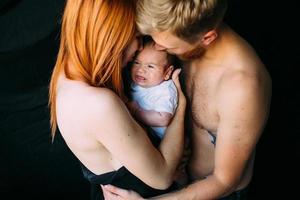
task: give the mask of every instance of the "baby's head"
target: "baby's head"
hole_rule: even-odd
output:
[[[139,52],[134,61],[132,66],[131,73],[131,77],[134,83],[142,87],[147,88],[152,87],[158,85],[164,81],[170,79],[172,72],[174,68],[173,64],[175,61],[176,57],[167,53],[166,51],[156,50],[155,47],[155,43],[152,41],[148,41],[144,46],[143,50]]]

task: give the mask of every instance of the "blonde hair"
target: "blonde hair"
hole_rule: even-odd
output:
[[[198,38],[200,33],[216,28],[223,19],[227,8],[227,0],[139,0],[137,4],[137,23],[139,30],[140,28],[141,33],[149,35],[154,32],[170,31],[180,38],[186,41],[191,43],[195,42]]]
[[[52,140],[54,137],[57,126],[56,111],[56,92],[58,77],[63,71],[67,78],[74,80],[80,80],[85,82],[94,87],[104,87],[109,88],[116,92],[120,97],[124,97],[123,93],[123,89],[121,71],[123,55],[125,49],[134,36],[136,30],[135,19],[135,0],[68,0],[64,12],[62,24],[60,47],[55,67],[51,78],[49,96],[49,101],[51,116]],[[71,73],[70,67],[75,73]]]

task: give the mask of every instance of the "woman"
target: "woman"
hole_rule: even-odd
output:
[[[153,146],[146,133],[133,119],[125,106],[126,98],[123,92],[121,70],[133,57],[140,46],[135,24],[135,0],[92,0],[88,1],[80,0],[71,0],[67,2],[63,18],[60,49],[58,57],[51,80],[50,91],[51,121],[53,139],[57,125],[66,143],[82,164],[84,175],[92,183],[92,199],[103,199],[101,192],[100,184],[111,184],[128,189],[134,190],[146,197],[166,192],[173,180],[173,174],[180,159],[183,147],[183,126],[185,107],[186,102],[181,90],[178,78],[179,70],[174,73],[173,78],[179,93],[179,104],[173,120],[167,129],[166,134],[158,149]]]

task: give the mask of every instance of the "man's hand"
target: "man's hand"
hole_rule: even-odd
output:
[[[122,189],[111,185],[104,185],[106,186],[101,185],[101,187],[103,191],[103,195],[105,199],[106,200],[144,200],[140,195],[133,191],[129,190]]]

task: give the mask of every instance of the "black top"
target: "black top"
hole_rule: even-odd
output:
[[[100,184],[104,185],[109,184],[125,189],[129,189],[134,191],[138,193],[143,197],[146,198],[166,193],[176,189],[177,188],[175,183],[172,185],[166,190],[161,190],[150,187],[130,172],[123,166],[119,170],[106,173],[99,175],[97,175],[88,170],[87,168],[82,165],[82,167],[83,173],[85,178],[88,179],[92,186],[91,191],[91,199],[94,200],[100,200],[104,199],[100,185]]]

